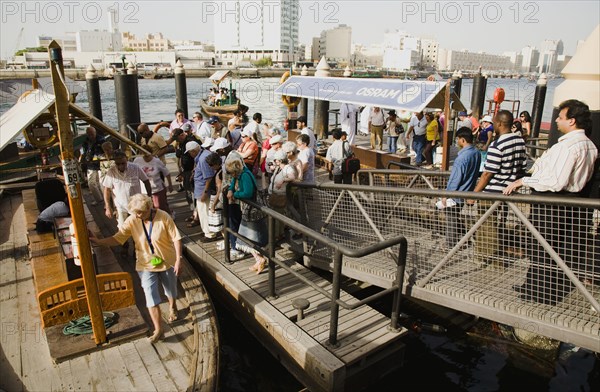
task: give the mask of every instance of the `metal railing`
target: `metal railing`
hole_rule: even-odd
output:
[[[276,286],[275,265],[291,274],[299,280],[320,293],[331,301],[329,339],[329,345],[338,346],[338,335],[339,307],[349,310],[355,309],[393,292],[393,305],[392,303],[390,330],[399,332],[398,323],[402,291],[403,280],[399,279],[389,288],[356,302],[349,303],[340,299],[343,257],[361,258],[385,250],[389,251],[391,247],[398,246],[397,253],[392,257],[395,263],[397,276],[403,276],[406,264],[407,242],[403,235],[397,235],[380,242],[359,248],[353,248],[346,246],[267,207],[252,201],[240,201],[250,205],[261,211],[267,216],[269,241],[266,250],[256,243],[234,231],[228,227],[228,201],[225,195],[223,199],[224,241],[224,249],[230,249],[227,233],[234,235],[259,252],[268,259],[269,267],[268,271],[269,293],[270,297],[276,297]],[[286,265],[286,261],[280,261],[275,256],[276,237],[275,230],[276,221],[300,234],[304,237],[333,250],[333,276],[331,293],[316,284]],[[230,263],[230,253],[224,252],[225,262]],[[288,191],[288,202],[293,203],[291,193]]]
[[[506,196],[499,194],[443,191],[444,186],[431,186],[436,177],[447,178],[447,173],[418,173],[403,172],[402,185],[391,185],[397,182],[382,177],[390,187],[383,187],[374,180],[368,186],[327,184],[313,186],[295,185],[298,222],[306,225],[341,244],[357,247],[401,235],[407,239],[408,259],[404,279],[413,294],[421,289],[424,298],[500,322],[534,319],[554,328],[554,332],[566,329],[574,333],[593,334],[600,326],[600,201],[580,198],[521,194]],[[369,263],[367,259],[353,264],[358,270],[367,264],[375,268],[374,275],[384,276],[393,281],[399,278],[385,255]],[[308,245],[305,250],[309,258],[329,257],[330,253],[323,247]],[[457,200],[459,205],[440,209],[435,205],[442,198]],[[429,176],[419,186],[414,179]],[[475,200],[475,205],[463,204],[463,200]]]
[[[420,170],[415,169],[410,165],[399,162],[389,162],[388,167],[392,164],[402,167],[408,167],[408,170],[372,169],[362,169],[357,172],[359,184],[372,186],[395,187],[415,188],[438,189],[444,189],[451,172]]]

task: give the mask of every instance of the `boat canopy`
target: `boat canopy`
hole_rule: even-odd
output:
[[[362,106],[377,106],[381,108],[418,112],[428,109],[444,109],[445,103],[445,95],[446,81],[420,81],[389,79],[348,78],[326,77],[292,76],[275,89],[275,94],[296,97],[308,98],[333,102],[350,103]],[[450,98],[451,104],[451,109],[458,111],[467,110],[456,94],[452,93]]]
[[[53,105],[55,101],[55,96],[41,89],[35,89],[22,95],[20,99],[17,100],[16,104],[12,107],[0,117],[0,151],[16,137],[21,132],[32,123],[43,113],[47,111],[49,107]]]
[[[0,81],[0,97],[4,103],[14,103],[26,92],[32,90],[32,78],[27,79],[13,79]],[[71,96],[79,94],[86,91],[85,85],[75,81],[65,76],[65,82]],[[50,77],[45,77],[41,78],[36,78],[38,87],[39,88],[49,94],[53,94],[52,81]]]
[[[219,85],[226,77],[230,75],[231,71],[229,70],[220,70],[222,71],[217,71],[210,76],[209,78],[215,85],[219,86]]]

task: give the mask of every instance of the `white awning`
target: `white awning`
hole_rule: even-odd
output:
[[[54,95],[39,89],[24,93],[17,101],[15,105],[0,117],[0,151],[39,116],[46,111],[50,106],[54,104],[55,99]]]
[[[210,76],[209,79],[210,80],[217,85],[221,83],[223,79],[224,79],[232,72],[229,70],[220,70],[222,71],[217,71]]]
[[[344,103],[350,103],[362,106],[377,106],[381,108],[419,112],[427,108],[432,109],[443,109],[445,105],[445,93],[446,81],[420,81],[389,79],[346,78],[328,77],[292,76],[276,89],[274,94]],[[456,94],[452,92],[450,100],[452,110],[462,111],[466,109]]]

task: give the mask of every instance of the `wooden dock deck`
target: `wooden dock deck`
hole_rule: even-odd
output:
[[[199,227],[187,228],[184,219],[191,214],[182,193],[170,197],[170,205],[176,212],[178,228],[186,235],[184,244],[187,257],[198,265],[203,280],[213,295],[223,301],[271,353],[301,382],[311,390],[322,390],[326,391],[359,389],[360,383],[368,383],[371,377],[380,377],[402,365],[404,346],[400,339],[407,331],[403,329],[397,332],[389,330],[390,319],[367,305],[353,310],[339,309],[338,346],[334,347],[328,344],[329,328],[330,300],[306,285],[284,269],[275,267],[277,298],[268,297],[268,273],[258,275],[248,268],[255,262],[251,256],[231,264],[225,263],[223,252],[216,249],[216,242],[202,243],[198,240],[202,235]],[[286,265],[326,290],[331,290],[331,283],[296,261],[298,256],[286,249],[278,249],[275,256],[280,260],[286,260]],[[305,298],[311,303],[302,320],[297,321],[297,312],[291,304],[294,298]],[[348,302],[357,302],[350,294],[342,292],[341,299]]]
[[[4,196],[0,203],[0,222],[5,228],[0,235],[0,311],[2,339],[0,345],[0,391],[67,391],[71,390],[154,391],[216,391],[218,384],[218,365],[219,349],[218,330],[212,302],[193,268],[188,264],[179,280],[183,289],[179,298],[180,320],[170,325],[165,321],[165,339],[153,345],[144,336],[119,342],[111,341],[106,345],[85,350],[85,354],[70,356],[56,364],[48,345],[55,337],[42,327],[31,260],[29,256],[27,212],[21,196]],[[85,335],[64,337],[69,345],[89,345],[90,337]],[[118,264],[100,262],[99,273],[114,269]],[[143,301],[138,301],[137,311],[142,314],[144,320],[149,320]],[[102,216],[101,207],[91,207],[91,215]],[[105,217],[105,221],[97,220],[99,230],[111,224]],[[120,322],[111,328],[123,328],[124,323]],[[142,293],[136,281],[137,296]],[[164,304],[163,315],[169,315]],[[111,250],[96,248],[101,252]],[[132,274],[133,278],[137,280],[137,274]]]

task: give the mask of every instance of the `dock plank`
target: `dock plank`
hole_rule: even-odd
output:
[[[118,347],[119,351],[128,370],[128,375],[135,390],[152,392],[156,392],[157,389],[152,380],[148,371],[144,365],[138,352],[133,342],[129,342]]]
[[[177,388],[160,358],[156,350],[148,340],[141,339],[133,342],[138,353],[150,375],[151,380],[158,391],[177,391]]]
[[[130,379],[128,370],[125,364],[124,359],[121,355],[117,346],[114,346],[100,351],[107,368],[105,376],[111,378],[115,391],[129,391],[134,390],[134,386]]]

